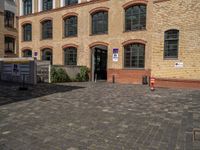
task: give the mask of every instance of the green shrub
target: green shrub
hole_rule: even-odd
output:
[[[84,82],[89,80],[89,75],[88,77],[89,69],[86,67],[84,66],[80,68],[80,74],[79,72],[76,76],[76,80],[80,82]]]
[[[65,82],[70,82],[71,81],[68,75],[64,69],[60,68],[52,67],[51,72],[51,81],[52,83]]]

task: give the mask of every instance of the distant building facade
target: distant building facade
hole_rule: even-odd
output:
[[[4,22],[4,12],[3,1],[0,1],[0,57],[3,57],[4,53],[4,37],[3,39],[4,35],[3,37]]]
[[[65,65],[70,66],[83,65],[89,67],[91,71],[91,79],[106,80],[110,82],[115,78],[115,81],[121,83],[137,83],[141,84],[144,76],[151,76],[156,77],[156,86],[173,86],[200,87],[200,24],[200,1],[190,0],[130,0],[18,0],[19,12],[19,20],[18,24],[19,38],[19,57],[35,57],[40,60],[49,60],[56,65]]]
[[[18,39],[17,24],[18,26],[17,19],[17,6],[15,0],[1,0],[0,5],[0,57],[17,57],[18,53]]]

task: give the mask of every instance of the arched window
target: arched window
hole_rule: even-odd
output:
[[[124,47],[124,67],[127,68],[144,68],[145,66],[145,46],[144,44],[136,43],[132,43],[134,44],[129,44]]]
[[[125,31],[131,31],[145,29],[146,27],[146,5],[142,4],[138,5],[136,5],[129,7],[125,10]]]
[[[51,10],[53,7],[53,2],[52,1],[54,0],[43,0],[42,7],[43,7],[43,11],[47,10]]]
[[[26,41],[31,41],[32,39],[32,25],[30,24],[27,24],[23,25],[23,40]]]
[[[42,39],[51,39],[52,37],[52,21],[50,20],[46,20],[42,22]]]
[[[32,51],[28,49],[27,49],[23,51],[23,57],[32,57]]]
[[[23,8],[24,15],[27,15],[32,13],[32,0],[23,0],[23,6],[24,10]]]
[[[5,53],[14,53],[15,51],[15,39],[11,37],[5,37]]]
[[[106,11],[102,11],[92,14],[92,34],[104,34],[108,33],[108,12]]]
[[[64,51],[64,61],[65,65],[77,65],[77,48],[73,47],[67,47],[69,48],[65,48]]]
[[[52,50],[49,48],[46,48],[42,50],[42,60],[50,61],[52,65],[53,56],[52,53]]]
[[[77,34],[77,17],[75,16],[72,16],[68,17],[64,19],[64,36],[67,37],[72,36],[76,36]]]
[[[66,5],[70,5],[79,3],[78,2],[78,0],[64,0],[65,4]]]
[[[179,44],[178,46],[179,40],[179,30],[173,29],[171,30],[165,31],[165,38],[164,53],[164,58],[178,58],[178,50]]]

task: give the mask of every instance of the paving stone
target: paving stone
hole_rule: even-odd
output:
[[[16,90],[20,87],[16,84],[0,83],[0,150],[124,150],[185,150],[196,150],[200,149],[200,145],[199,141],[193,141],[193,129],[200,129],[200,91],[196,90],[160,88],[152,93],[147,86],[137,85],[129,85],[111,84],[102,82],[98,83],[89,83],[75,83],[51,84],[39,84],[35,86],[29,86],[29,90],[25,92]]]

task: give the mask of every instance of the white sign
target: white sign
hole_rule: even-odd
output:
[[[118,51],[120,51],[116,48],[114,49],[113,50],[113,61],[116,62],[118,61],[119,56]]]
[[[175,64],[175,68],[183,68],[183,62],[176,62]]]

